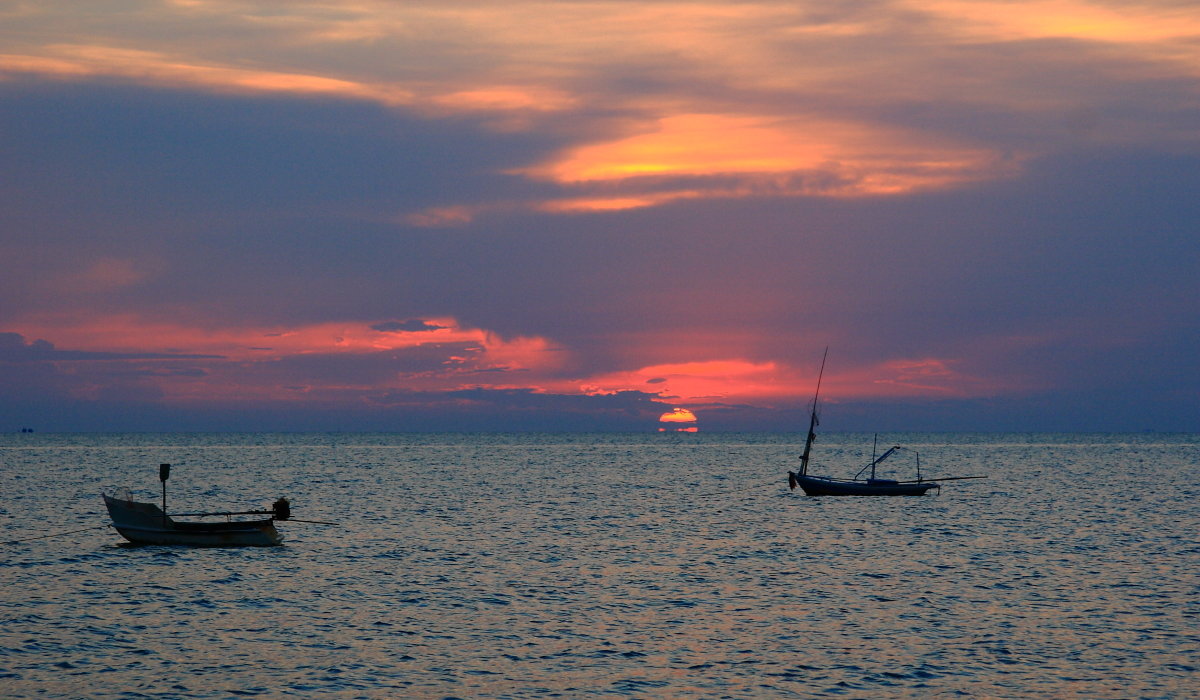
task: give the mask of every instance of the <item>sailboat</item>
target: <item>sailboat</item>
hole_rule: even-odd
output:
[[[894,446],[878,457],[873,456],[872,461],[857,472],[854,479],[841,479],[824,476],[810,476],[808,472],[813,444],[816,439],[815,429],[819,425],[818,412],[819,394],[828,348],[826,348],[822,361],[810,417],[810,423],[801,460],[800,470],[795,473],[788,471],[790,489],[794,490],[798,485],[808,496],[921,496],[932,490],[942,488],[938,481],[985,478],[981,476],[957,477],[947,477],[936,480],[923,480],[920,474],[920,462],[917,454],[917,479],[910,481],[877,478],[876,473],[878,465],[899,451],[908,449],[901,446]],[[859,478],[869,467],[870,477]]]

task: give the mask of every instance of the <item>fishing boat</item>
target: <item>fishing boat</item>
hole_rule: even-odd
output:
[[[169,476],[170,464],[162,464],[160,468],[163,496],[162,506],[101,494],[115,529],[128,541],[137,544],[164,545],[181,545],[201,547],[270,546],[281,545],[283,538],[274,525],[274,521],[284,521],[290,519],[290,505],[286,498],[277,499],[271,510],[256,510],[232,512],[185,513],[168,515],[166,511],[166,482]],[[224,521],[183,521],[175,519],[184,517],[225,517]],[[267,519],[233,520],[233,516],[270,515]]]
[[[788,472],[790,490],[794,490],[798,486],[809,496],[921,496],[933,490],[942,488],[939,481],[986,478],[981,476],[945,477],[935,480],[926,480],[921,477],[919,453],[900,446],[894,446],[878,457],[873,454],[872,461],[860,469],[853,479],[842,479],[825,476],[810,476],[808,472],[813,444],[816,439],[815,429],[819,425],[818,410],[819,393],[828,349],[826,349],[821,365],[810,417],[810,423],[802,456],[800,470],[796,472]],[[916,456],[917,474],[916,480],[903,481],[877,478],[876,472],[878,465],[899,451],[909,450]],[[867,469],[871,469],[869,477],[861,478]]]
[[[914,481],[904,481],[876,478],[875,473],[877,465],[898,451],[908,449],[901,446],[894,446],[860,470],[854,479],[843,479],[821,476],[810,476],[803,472],[807,466],[802,462],[801,474],[789,473],[789,483],[792,489],[799,485],[808,496],[921,496],[934,489],[940,489],[941,485],[935,481],[922,480],[918,472],[918,478]],[[858,478],[867,468],[871,468],[871,476],[865,479]]]

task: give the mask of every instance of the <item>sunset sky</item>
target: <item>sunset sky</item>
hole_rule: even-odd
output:
[[[823,350],[830,349],[822,390],[824,430],[1200,431],[1200,12],[1192,0],[935,0],[483,2],[466,1],[0,0],[0,430],[657,430],[662,416],[690,412],[701,430],[804,430]]]

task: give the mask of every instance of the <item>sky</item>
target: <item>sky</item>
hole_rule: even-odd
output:
[[[494,431],[805,430],[824,351],[823,431],[1200,431],[1200,12],[1191,0],[1114,0],[460,1],[0,0],[0,431]]]

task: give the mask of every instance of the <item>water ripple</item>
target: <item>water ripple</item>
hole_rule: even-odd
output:
[[[780,478],[799,450],[797,436],[37,436],[36,446],[4,451],[0,487],[22,498],[2,514],[13,534],[60,522],[66,530],[103,522],[96,491],[126,484],[155,499],[154,464],[173,462],[172,497],[181,507],[262,506],[287,493],[299,518],[343,522],[343,527],[283,523],[286,547],[263,550],[204,550],[120,546],[109,529],[11,546],[0,563],[0,675],[5,697],[176,698],[283,697],[375,698],[714,697],[1090,697],[1189,697],[1197,683],[1200,548],[1195,544],[1197,440],[1189,436],[914,436],[922,453],[965,473],[990,472],[992,479],[946,487],[942,496],[917,499],[812,499],[790,493]],[[860,461],[863,436],[829,436],[821,450],[829,464]],[[77,512],[63,512],[64,494],[79,494]]]

